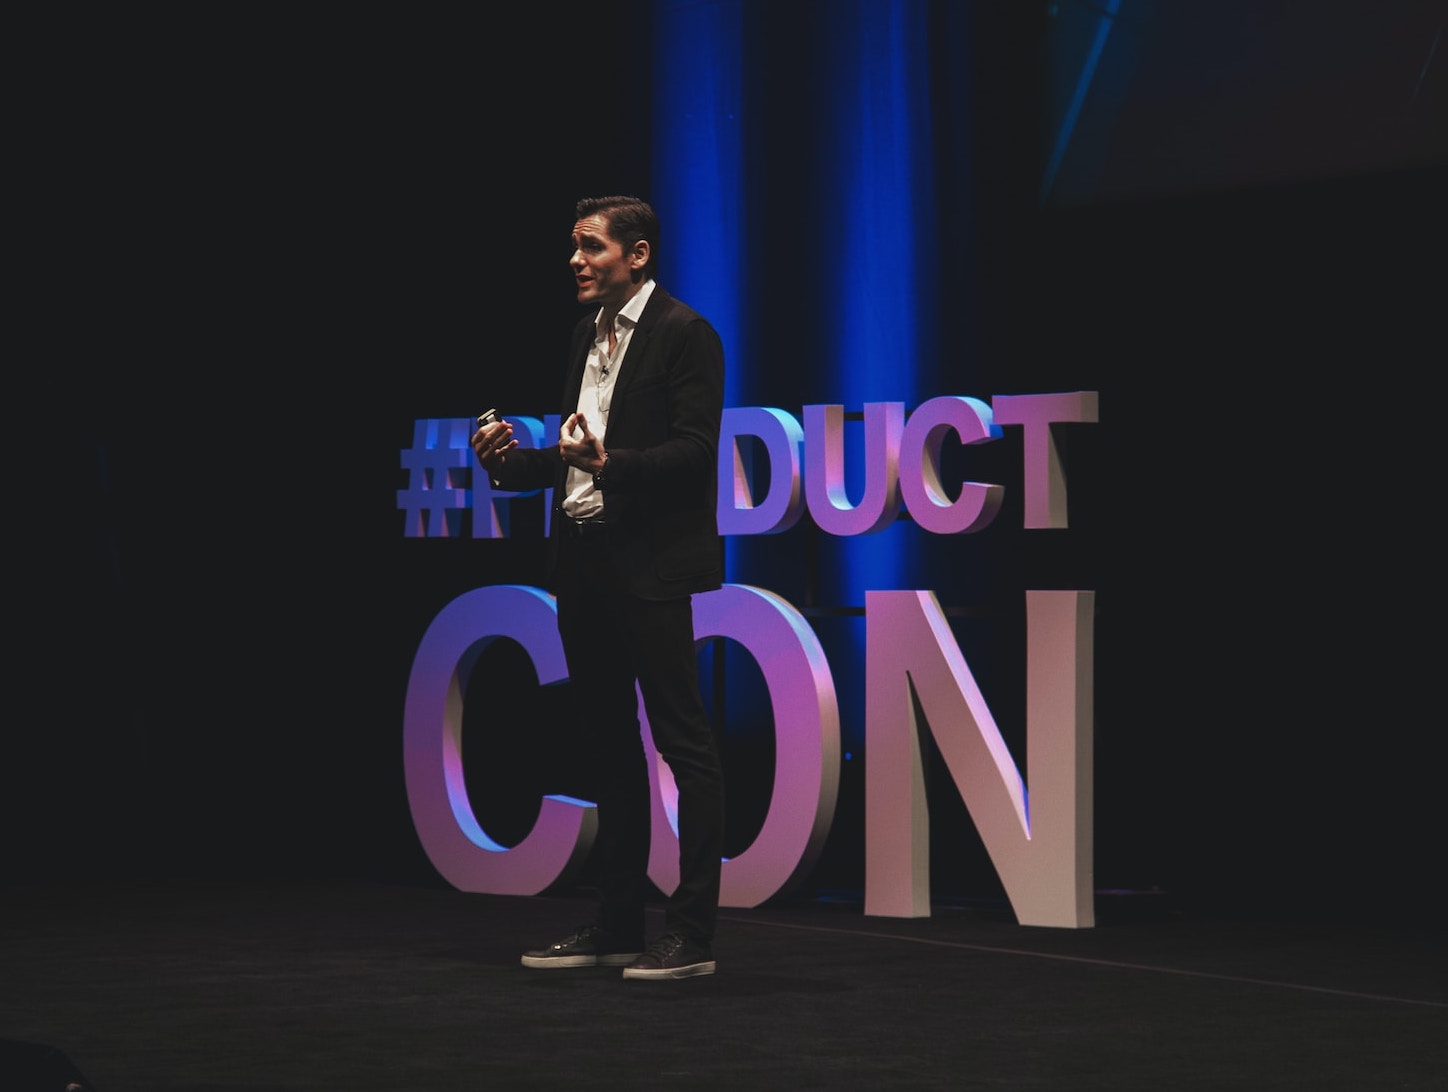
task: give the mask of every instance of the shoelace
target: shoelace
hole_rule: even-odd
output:
[[[594,924],[580,925],[565,939],[556,943],[553,947],[560,948],[574,946],[587,942],[596,942],[602,933],[601,928]]]
[[[660,937],[650,944],[645,954],[646,956],[663,961],[676,952],[688,942],[681,934],[669,933]]]

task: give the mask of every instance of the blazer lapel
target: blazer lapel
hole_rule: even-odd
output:
[[[642,370],[640,366],[647,357],[648,346],[657,321],[673,300],[657,282],[631,336],[624,362],[616,380],[615,398],[626,391],[632,381]]]

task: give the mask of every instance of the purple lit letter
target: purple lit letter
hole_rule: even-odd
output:
[[[1004,491],[1000,485],[964,481],[957,499],[952,502],[940,479],[940,449],[946,434],[953,431],[964,445],[980,444],[999,438],[1001,429],[993,425],[991,408],[975,398],[942,396],[923,403],[909,416],[901,443],[899,472],[902,498],[915,523],[927,532],[939,534],[971,533],[987,527],[998,513]]]
[[[592,804],[563,797],[544,797],[535,827],[521,843],[509,849],[491,839],[477,823],[467,797],[461,753],[463,682],[481,650],[494,639],[508,636],[522,645],[529,655],[544,686],[567,677],[553,598],[537,589],[513,584],[474,589],[449,603],[429,625],[416,654],[409,679],[404,710],[404,756],[406,789],[415,827],[430,861],[447,881],[462,891],[496,894],[533,895],[571,876],[591,848],[597,820]]]
[[[718,523],[720,535],[774,534],[793,528],[805,510],[800,483],[800,452],[804,432],[796,419],[781,409],[756,407],[725,409],[721,430],[718,466]],[[765,498],[754,497],[755,469],[753,459],[755,444],[750,443],[750,436],[762,443],[769,470],[769,488]]]
[[[845,486],[844,411],[840,405],[810,405],[804,407],[806,455],[805,460],[805,492],[808,508],[816,525],[826,533],[842,537],[876,533],[894,522],[900,509],[898,461],[905,416],[903,402],[866,403],[864,407],[864,485],[860,504],[851,507]]]
[[[1053,424],[1073,422],[1095,423],[1098,419],[1098,392],[1081,392],[1009,396],[995,396],[992,401],[995,420],[998,425],[1025,425],[1024,446],[1024,527],[1037,529],[1062,529],[1069,526],[1065,476],[1052,430]]]
[[[752,844],[739,856],[724,862],[720,905],[751,908],[802,880],[814,865],[828,835],[837,799],[840,755],[838,705],[830,669],[812,628],[793,606],[772,592],[750,586],[726,585],[719,590],[694,596],[696,642],[719,636],[739,642],[756,660],[768,687],[774,716],[776,752],[774,785],[766,817]],[[644,738],[655,788],[650,877],[666,893],[678,884],[677,791],[669,769],[654,749],[646,726]]]

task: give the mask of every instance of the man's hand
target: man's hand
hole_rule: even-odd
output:
[[[492,478],[496,478],[506,459],[506,452],[519,445],[513,434],[513,426],[503,419],[480,428],[471,438],[471,445],[479,462]]]
[[[590,430],[585,415],[576,412],[562,423],[559,441],[560,452],[565,462],[592,475],[602,467],[605,456],[603,444]]]

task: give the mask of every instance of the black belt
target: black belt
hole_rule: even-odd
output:
[[[563,533],[576,538],[588,538],[604,536],[607,532],[607,524],[603,518],[595,518],[580,520],[565,515],[560,516]]]

